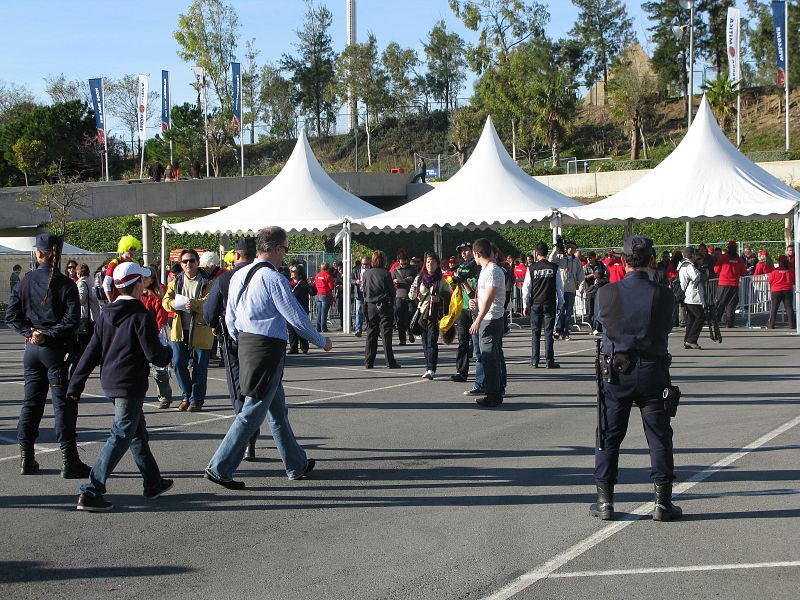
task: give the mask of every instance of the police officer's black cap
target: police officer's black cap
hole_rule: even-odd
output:
[[[57,247],[58,251],[61,251],[65,240],[61,237],[48,232],[42,232],[36,236],[36,249],[43,252],[50,251],[54,245]]]
[[[461,243],[456,247],[456,252],[460,252],[465,249],[469,248],[470,249],[472,248],[472,244],[469,242],[465,241]]]
[[[642,236],[629,236],[624,241],[622,250],[625,255],[631,255],[640,252],[640,249],[645,249],[650,252],[653,252],[653,241],[649,238]]]
[[[256,242],[254,238],[250,237],[246,237],[240,239],[235,242],[234,246],[234,250],[240,252],[244,252],[249,249],[251,252],[255,252],[256,248]]]

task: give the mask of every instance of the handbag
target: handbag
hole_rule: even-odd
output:
[[[409,326],[409,331],[415,336],[421,336],[424,332],[424,326],[421,322],[422,316],[421,311],[418,307],[412,316]]]

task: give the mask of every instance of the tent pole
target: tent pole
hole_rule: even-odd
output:
[[[442,231],[440,226],[436,225],[433,230],[433,248],[434,250],[441,258],[442,254]]]
[[[343,268],[343,302],[342,329],[343,333],[347,334],[351,333],[351,242],[351,236],[350,221],[343,222],[343,254],[342,258]]]
[[[160,260],[160,269],[161,283],[166,284],[166,273],[167,251],[166,238],[167,228],[166,221],[164,220],[161,227],[161,237]]]
[[[624,242],[624,239],[633,235],[633,220],[631,219],[627,219],[624,226],[623,240]]]
[[[691,247],[692,226],[691,221],[686,221],[685,226],[685,247]]]
[[[798,234],[800,227],[800,204],[795,206],[793,218],[794,224],[793,230],[794,240],[793,242],[795,265],[794,269],[795,273],[795,287],[794,291],[795,297],[795,308],[796,330],[796,334],[800,335],[800,315],[798,315],[798,309],[800,309],[800,261],[798,261],[798,250],[800,250],[800,242]]]

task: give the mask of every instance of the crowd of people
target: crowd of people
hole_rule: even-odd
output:
[[[297,442],[289,423],[281,379],[286,355],[308,352],[310,343],[327,351],[333,347],[327,333],[329,308],[342,299],[342,262],[323,263],[312,278],[301,261],[284,261],[289,250],[287,232],[275,226],[261,231],[258,237],[238,239],[223,266],[217,253],[181,249],[165,283],[160,282],[157,269],[140,265],[136,255],[142,244],[130,234],[120,238],[117,255],[92,276],[87,265],[68,260],[63,276],[58,268],[63,240],[48,233],[37,237],[37,268],[25,278],[17,278],[5,320],[26,338],[25,395],[18,431],[22,475],[38,472],[34,447],[48,386],[52,389],[58,439],[63,453],[63,477],[90,479],[81,488],[78,509],[93,511],[111,508],[104,498],[106,480],[129,446],[144,477],[145,497],[155,498],[173,485],[161,476],[149,450],[142,406],[149,375],[156,384],[160,410],[171,408],[174,399],[170,371],[174,372],[180,394],[178,411],[203,411],[210,357],[219,350],[236,419],[205,472],[207,479],[231,490],[245,487],[232,476],[241,460],[253,460],[262,422],[267,420],[289,479],[301,479],[316,465]],[[432,250],[417,258],[398,250],[393,265],[380,249],[362,258],[352,272],[356,337],[365,336],[363,367],[374,369],[380,337],[388,369],[402,368],[392,349],[395,332],[401,346],[419,340],[424,354],[423,379],[437,378],[440,344],[457,343],[453,382],[467,382],[472,361],[475,373],[473,386],[464,392],[484,408],[500,407],[506,396],[507,375],[503,345],[515,295],[531,327],[531,368],[557,369],[553,342],[572,340],[575,298],[583,297],[594,334],[600,334],[615,312],[601,316],[600,292],[607,285],[622,281],[634,269],[614,251],[582,253],[575,242],[558,237],[552,248],[540,241],[530,255],[511,260],[486,238],[459,244],[455,255],[444,261]],[[647,239],[647,260],[637,258],[636,275],[670,292],[669,314],[657,316],[665,324],[685,323],[684,347],[699,350],[698,337],[710,313],[730,328],[734,325],[740,278],[750,273],[767,275],[773,302],[768,327],[773,327],[781,303],[793,328],[794,257],[790,245],[775,266],[766,254],[745,249],[741,257],[733,240],[721,251],[701,246],[656,255]],[[90,372],[102,363],[101,386],[116,403],[113,433],[92,470],[80,461],[76,451],[77,404]],[[309,319],[311,298],[316,297],[316,324]],[[544,337],[544,361],[539,349]]]

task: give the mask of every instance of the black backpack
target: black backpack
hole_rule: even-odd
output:
[[[680,275],[679,275],[673,279],[671,288],[676,304],[680,304],[684,303],[686,295],[685,291],[682,286],[680,282]],[[680,273],[680,267],[679,270]]]

